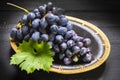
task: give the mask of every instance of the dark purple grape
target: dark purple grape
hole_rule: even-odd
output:
[[[56,23],[56,16],[50,12],[46,14],[45,18],[50,26],[51,25],[52,25]]]
[[[64,61],[64,64],[68,65],[73,61],[69,58],[65,57],[63,61]]]
[[[82,41],[83,43],[84,37],[79,36],[81,43]]]
[[[28,26],[23,26],[21,30],[22,30],[22,34],[25,35],[29,33],[29,29]]]
[[[34,12],[30,12],[28,15],[28,20],[32,20],[36,18],[34,17],[36,17]]]
[[[59,53],[60,51],[59,46],[58,45],[54,45],[53,48],[53,50],[56,52],[54,53]]]
[[[66,26],[66,27],[68,31],[73,29],[73,26],[69,21]]]
[[[90,52],[86,54],[83,59],[84,62],[91,62],[93,60],[93,56]]]
[[[46,9],[47,11],[51,11],[53,7],[53,6],[52,2],[48,2],[47,7],[46,5]]]
[[[52,13],[55,15],[56,15],[56,11],[57,7],[53,7],[52,9]]]
[[[65,15],[59,15],[59,18],[65,18]]]
[[[60,44],[60,48],[63,52],[64,51],[67,49],[67,44],[64,42]]]
[[[59,24],[62,26],[66,26],[68,22],[68,19],[66,17],[62,17],[61,19],[60,17]]]
[[[86,38],[82,41],[85,43],[85,46],[89,46],[91,43],[91,39],[90,38]]]
[[[90,52],[92,50],[89,48],[87,48],[87,52]]]
[[[40,21],[42,20],[38,19],[34,19],[32,22],[32,26],[34,29],[38,29],[39,25],[40,27]]]
[[[25,41],[29,41],[30,37],[31,37],[30,34],[27,34],[24,38]]]
[[[73,30],[69,30],[71,31],[67,31],[65,35],[65,39],[69,39],[75,35],[76,35],[75,31]]]
[[[58,30],[58,34],[63,35],[64,36],[67,31],[67,28],[65,27],[59,26]]]
[[[50,29],[51,33],[56,34],[57,34],[58,28],[58,26],[56,25],[52,25],[51,27],[50,25]]]
[[[73,40],[77,42],[81,41],[81,38],[78,36],[76,35],[72,37]]]
[[[49,36],[46,34],[42,34],[41,37],[42,40],[46,42],[47,41],[49,40]]]
[[[16,40],[17,30],[16,28],[12,28],[12,30],[10,34],[10,37],[14,39],[12,40]]]
[[[32,40],[34,41],[38,41],[40,38],[40,33],[38,32],[34,32],[31,37]]]
[[[84,47],[81,48],[79,53],[81,54],[79,55],[85,55],[88,51],[88,49]]]
[[[22,20],[26,25],[28,22],[28,15],[23,15]]]
[[[70,48],[74,46],[75,44],[76,43],[72,40],[68,40],[67,43],[68,48]]]
[[[72,54],[71,50],[67,49],[65,52],[66,56],[68,57],[72,57],[73,56],[73,52]]]
[[[62,43],[64,38],[63,37],[62,35],[58,35],[55,37],[55,41],[58,43]]]
[[[62,60],[65,56],[65,54],[63,53],[59,53],[59,59]]]
[[[55,15],[54,18],[55,16],[56,23],[58,23],[60,19],[59,17]]]
[[[41,18],[41,16],[40,12],[36,12],[36,14],[35,12],[36,18]]]
[[[39,6],[39,9],[38,7],[40,14],[41,12],[42,17],[46,12],[46,6]]]
[[[77,53],[80,52],[80,48],[77,46],[73,46],[72,49],[73,53]]]
[[[38,10],[37,8],[33,10],[36,14],[37,13],[39,12],[39,8]]]
[[[30,28],[30,34],[32,35],[36,30],[34,28]]]
[[[84,44],[82,43],[84,42],[76,42],[76,45],[80,48],[82,48]]]
[[[65,9],[55,7],[54,6],[52,10],[53,14],[60,16],[58,15],[63,15],[65,13],[64,10]]]
[[[55,34],[50,34],[49,37],[50,41],[54,41],[55,37]]]
[[[45,29],[48,25],[45,19],[43,19],[45,18],[41,19],[40,24],[40,28]]]
[[[22,32],[19,30],[17,30],[17,35],[16,35],[18,40],[21,41],[23,38]]]

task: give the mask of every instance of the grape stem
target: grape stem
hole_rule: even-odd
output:
[[[28,14],[30,12],[28,10],[15,4],[7,2],[7,5],[9,5],[17,8],[22,10],[23,11]]]

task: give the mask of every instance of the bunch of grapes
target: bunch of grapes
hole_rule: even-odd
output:
[[[56,7],[55,8],[51,2],[48,2],[48,3],[38,7],[28,14],[25,14],[21,19],[19,22],[19,25],[20,23],[21,27],[16,26],[18,27],[13,28],[10,35],[11,37],[16,43],[17,44],[21,43],[23,40],[27,41],[30,39],[33,41],[38,41],[39,43],[42,41],[48,42],[52,47],[51,51],[55,52],[54,53],[55,61],[58,60],[62,61],[64,64],[68,65],[74,63],[80,62],[81,61],[87,63],[92,61],[93,57],[93,56],[91,53],[89,46],[91,43],[91,39],[89,38],[85,38],[77,35],[77,34],[73,29],[72,30],[73,26],[68,20],[65,16],[64,14],[64,10],[60,8]]]

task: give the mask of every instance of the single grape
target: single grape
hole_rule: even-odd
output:
[[[75,44],[76,43],[72,40],[68,40],[67,43],[68,48],[70,48],[74,46]]]
[[[55,15],[54,18],[55,16],[55,20],[57,24],[58,24],[58,23],[60,19],[59,17]]]
[[[21,31],[19,30],[17,30],[17,38],[20,42],[23,38],[23,36]]]
[[[34,12],[30,12],[28,15],[28,20],[32,20],[36,18],[34,17],[36,17]]]
[[[64,51],[67,49],[67,44],[64,42],[60,44],[60,48],[63,52]]]
[[[31,37],[30,34],[27,34],[24,38],[25,41],[29,41],[30,37]]]
[[[84,62],[91,62],[93,60],[93,56],[90,52],[86,54],[83,59]]]
[[[64,36],[67,31],[67,28],[65,27],[59,26],[58,30],[58,34],[63,35]]]
[[[59,53],[59,59],[62,60],[65,56],[65,54],[63,53]]]
[[[60,51],[59,46],[57,44],[53,46],[53,51],[54,49],[55,53],[59,53]]]
[[[50,34],[49,37],[50,41],[54,41],[55,37],[55,34]]]
[[[39,6],[39,8],[38,8],[40,13],[42,14],[40,15],[44,15],[46,12],[46,6]]]
[[[90,38],[86,38],[82,41],[85,43],[85,46],[89,46],[91,43],[91,39]]]
[[[73,26],[69,21],[66,26],[66,27],[68,31],[73,29]]]
[[[65,26],[67,25],[68,21],[69,20],[65,17],[61,17],[63,18],[60,18],[59,23],[60,25]]]
[[[55,37],[55,41],[58,43],[62,43],[64,38],[63,37],[62,35],[58,35]]]
[[[65,57],[63,61],[64,61],[64,64],[68,65],[73,61],[69,58]]]
[[[35,12],[36,18],[41,18],[41,16],[40,12],[36,12],[36,14]]]
[[[73,56],[72,60],[73,58],[73,62],[78,62],[79,60],[78,56],[74,55],[76,56]]]
[[[83,43],[84,37],[79,36],[81,43],[82,41]]]
[[[52,25],[56,23],[56,19],[55,15],[50,12],[46,14],[45,18],[50,26],[51,25]]]
[[[46,30],[43,28],[39,27],[38,30],[40,33],[45,34],[46,34]]]
[[[47,11],[51,11],[53,7],[53,6],[52,2],[48,2],[47,7],[46,5],[46,9]]]
[[[39,12],[39,8],[38,10],[37,8],[33,10],[33,12],[38,13]]]
[[[76,45],[80,48],[82,48],[84,44],[83,42],[76,42]]]
[[[87,52],[90,52],[92,50],[89,48],[87,48]]]
[[[34,41],[38,41],[40,38],[40,33],[36,31],[36,32],[33,33],[31,37],[32,40]]]
[[[40,25],[40,19],[34,19],[32,22],[32,26],[34,29],[38,29],[38,28]]]
[[[35,29],[31,27],[30,30],[30,34],[32,35],[35,31],[36,33],[36,29]]]
[[[56,34],[57,34],[58,28],[58,26],[56,25],[52,25],[51,27],[50,25],[50,29],[51,33]]]
[[[26,25],[28,22],[28,15],[23,15],[22,19],[21,19]]]
[[[42,40],[46,42],[47,41],[49,40],[49,36],[46,34],[42,34],[41,37]]]
[[[88,51],[88,49],[84,47],[81,48],[79,53],[81,54],[79,55],[85,55]]]
[[[73,30],[69,30],[71,31],[67,31],[65,35],[65,39],[69,39],[73,37],[75,35],[76,35],[75,31]]]
[[[55,7],[54,6],[52,10],[53,14],[60,16],[58,15],[63,15],[65,13],[64,10],[65,9]]]
[[[22,30],[22,34],[25,35],[29,33],[29,29],[28,26],[24,26],[20,29]]]
[[[42,20],[41,18],[40,24],[40,28],[45,29],[48,25],[48,24],[44,18]]]
[[[16,28],[12,28],[10,35],[11,38],[13,38],[13,40],[16,40],[17,30]]]
[[[80,48],[78,46],[74,46],[73,45],[72,50],[74,54],[80,52]]]
[[[70,49],[67,49],[65,52],[66,56],[68,57],[72,57],[73,55],[73,54]]]

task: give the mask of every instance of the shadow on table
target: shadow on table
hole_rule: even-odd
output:
[[[14,72],[13,79],[11,80],[100,80],[103,73],[104,73],[106,65],[106,63],[103,64],[99,67],[95,69],[84,73],[74,74],[68,75],[60,74],[52,72],[47,73],[47,72],[40,70],[42,71],[35,71],[35,72],[31,74],[27,74],[25,71],[21,71],[20,68],[19,68],[15,66],[14,65],[14,69],[17,71]],[[10,50],[10,56],[15,52],[12,50]]]

